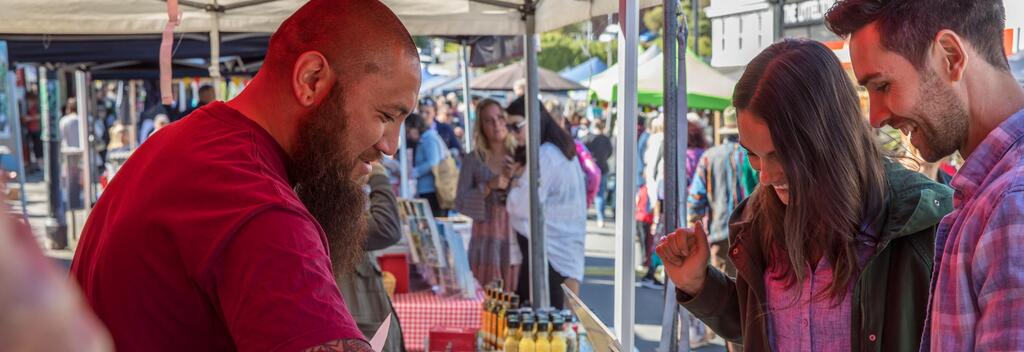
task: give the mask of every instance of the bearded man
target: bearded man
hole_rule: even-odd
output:
[[[396,152],[400,125],[415,105],[420,80],[417,51],[406,29],[385,5],[372,0],[311,0],[284,22],[270,40],[264,65],[246,89],[232,101],[211,103],[155,134],[129,159],[100,199],[86,224],[72,266],[72,275],[81,284],[88,302],[109,329],[119,351],[223,351],[370,350],[336,287],[333,272],[348,271],[363,255],[365,196],[358,181],[369,173],[372,161]]]

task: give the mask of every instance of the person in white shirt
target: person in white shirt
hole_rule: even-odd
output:
[[[586,233],[586,189],[584,173],[578,162],[573,138],[559,126],[545,109],[540,107],[541,145],[539,149],[539,185],[538,190],[543,213],[545,246],[547,251],[549,287],[551,306],[559,309],[564,308],[564,296],[560,287],[564,283],[575,292],[579,292],[579,286],[583,279],[585,255],[584,248]],[[517,291],[522,298],[530,297],[529,272],[530,235],[529,226],[529,175],[522,159],[519,165],[508,196],[508,208],[511,226],[518,235],[519,245],[524,258]],[[505,108],[513,121],[524,116],[524,103],[521,97]],[[526,128],[522,128],[519,133],[520,145],[524,145]]]

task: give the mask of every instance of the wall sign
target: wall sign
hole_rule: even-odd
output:
[[[818,24],[823,23],[824,17],[827,12],[837,0],[806,0],[792,3],[788,3],[784,5],[784,26],[789,27],[803,26],[813,24]]]

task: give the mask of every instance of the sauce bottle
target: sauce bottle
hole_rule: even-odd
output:
[[[513,312],[507,316],[507,322],[504,339],[501,350],[505,352],[518,352],[519,346],[519,341],[521,333],[519,319],[519,315]]]
[[[522,326],[523,333],[519,342],[518,352],[535,352],[535,343],[533,334],[534,324],[532,315],[527,315],[524,319]]]

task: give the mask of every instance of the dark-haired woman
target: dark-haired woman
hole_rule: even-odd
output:
[[[834,54],[819,42],[788,40],[772,45],[752,61],[736,86],[733,101],[738,110],[740,141],[749,154],[751,165],[760,171],[760,184],[750,197],[736,208],[730,221],[729,256],[739,271],[734,279],[707,265],[709,249],[703,230],[678,230],[658,245],[670,278],[677,284],[677,300],[726,339],[743,344],[745,351],[916,351],[919,347],[928,298],[936,224],[953,208],[951,190],[905,168],[884,156],[867,121],[862,117],[855,90]]]
[[[564,296],[560,285],[564,283],[577,293],[583,279],[585,254],[584,245],[586,234],[586,189],[583,171],[577,159],[577,153],[573,138],[541,106],[540,121],[541,145],[539,149],[539,183],[538,192],[543,211],[544,238],[549,268],[538,268],[547,272],[551,307],[564,308]],[[523,265],[520,270],[519,293],[521,297],[529,297],[529,259],[530,245],[529,216],[530,210],[528,172],[522,172],[513,181],[507,200],[511,226],[519,235],[520,252],[524,255]],[[506,110],[510,117],[522,117],[524,109],[523,98],[513,101]],[[525,142],[526,128],[521,128],[519,134],[520,141]]]
[[[455,210],[473,219],[472,234],[468,252],[470,266],[474,276],[481,285],[486,285],[500,278],[506,290],[515,291],[522,259],[518,244],[510,228],[506,200],[511,175],[509,170],[515,145],[515,138],[507,129],[504,110],[498,101],[486,99],[477,104],[476,119],[473,132],[475,149],[464,157],[458,184]]]

